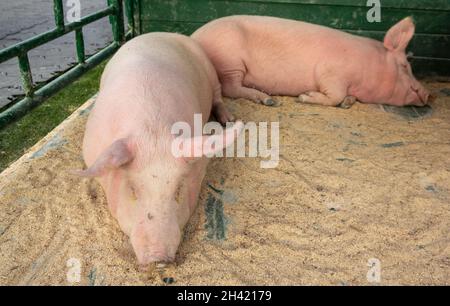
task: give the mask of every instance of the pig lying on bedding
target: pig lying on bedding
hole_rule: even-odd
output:
[[[214,68],[200,46],[189,37],[176,34],[154,33],[140,36],[125,44],[109,62],[102,77],[100,92],[87,124],[82,152],[88,169],[77,173],[82,176],[97,178],[106,193],[109,209],[125,233],[129,236],[139,263],[144,266],[154,262],[169,262],[174,260],[182,235],[183,229],[196,207],[208,160],[206,157],[175,157],[172,150],[175,137],[171,132],[174,123],[184,122],[193,127],[194,114],[201,114],[205,124],[212,111],[222,123],[232,119],[223,104],[219,82]],[[197,147],[215,137],[224,138],[214,149],[218,152],[231,144],[244,126],[241,121],[221,135],[190,138],[182,145]],[[214,152],[202,151],[205,156]],[[190,147],[183,150],[191,151]]]
[[[268,105],[277,104],[269,95],[279,95],[298,96],[300,102],[334,106],[342,105],[349,107],[357,100],[366,103],[388,104],[399,106],[409,105],[424,106],[429,102],[429,92],[415,79],[405,51],[415,32],[415,26],[411,18],[406,18],[390,29],[386,35],[383,43],[375,40],[357,36],[333,29],[308,23],[271,17],[251,16],[233,16],[216,20],[204,26],[191,36],[200,43],[215,66],[222,84],[224,95],[234,98],[244,98]]]

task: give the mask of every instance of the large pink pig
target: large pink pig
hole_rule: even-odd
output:
[[[219,81],[213,66],[199,45],[191,38],[176,34],[154,33],[144,35],[134,39],[123,46],[108,64],[103,75],[99,94],[87,124],[83,147],[84,159],[89,168],[78,173],[83,176],[97,178],[105,191],[110,210],[124,232],[129,236],[139,263],[144,266],[154,262],[169,262],[174,260],[184,227],[196,207],[201,186],[207,164],[207,158],[177,158],[172,149],[176,136],[172,135],[173,124],[183,121],[193,127],[195,114],[201,114],[204,120],[208,120],[212,110],[223,123],[232,119],[223,105]],[[242,122],[238,122],[233,128],[229,128],[222,136],[201,136],[190,138],[186,144],[197,147],[213,137],[224,137],[223,142],[217,145],[215,150],[219,151],[234,141],[234,135],[242,129]],[[213,154],[203,150],[203,154]]]
[[[429,93],[414,77],[406,56],[405,51],[415,32],[415,26],[411,18],[404,19],[389,30],[383,43],[375,40],[357,36],[333,29],[308,23],[270,17],[252,16],[233,16],[216,20],[199,29],[192,37],[200,43],[214,64],[221,80],[224,95],[234,98],[245,98],[268,105],[276,104],[270,95],[281,95],[298,96],[301,102],[333,106],[341,105],[350,106],[356,99],[362,102],[388,104],[400,106],[407,105],[423,106],[429,102]]]

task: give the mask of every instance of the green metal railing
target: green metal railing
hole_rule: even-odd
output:
[[[0,128],[4,127],[11,122],[20,118],[54,94],[109,57],[128,39],[134,37],[136,33],[134,17],[134,8],[137,6],[138,0],[111,0],[107,0],[108,7],[95,13],[84,17],[76,22],[65,24],[63,0],[54,0],[54,15],[56,28],[29,39],[0,51],[0,64],[14,58],[18,58],[19,66],[25,97],[1,113],[0,114]],[[30,50],[52,41],[71,32],[75,32],[77,61],[79,62],[75,66],[52,81],[41,87],[35,85],[32,76],[28,54]],[[86,57],[83,33],[83,27],[109,16],[112,27],[114,40],[110,45],[88,58]],[[125,13],[127,17],[129,31],[125,34],[124,7],[124,1],[125,1]]]

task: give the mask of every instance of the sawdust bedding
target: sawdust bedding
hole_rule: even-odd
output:
[[[261,170],[259,159],[215,159],[210,164],[197,211],[189,224],[175,264],[143,273],[139,271],[128,240],[108,212],[104,194],[97,183],[72,176],[68,170],[82,168],[81,145],[84,128],[92,101],[88,103],[23,157],[0,175],[0,284],[68,285],[74,262],[79,263],[80,285],[163,285],[169,282],[179,285],[300,285],[304,284],[347,285],[368,284],[369,260],[376,259],[381,266],[381,284],[450,284],[450,85],[446,83],[429,83],[429,87],[439,96],[430,115],[424,116],[415,110],[409,112],[394,110],[385,111],[379,106],[357,104],[349,110],[297,104],[292,98],[279,98],[283,104],[280,108],[263,107],[244,100],[227,100],[227,104],[236,116],[247,121],[280,121],[281,159],[278,169]]]

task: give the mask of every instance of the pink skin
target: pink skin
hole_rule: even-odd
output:
[[[232,119],[223,104],[217,75],[212,65],[198,44],[188,37],[176,34],[154,33],[141,36],[124,45],[111,60],[106,68],[102,79],[100,92],[87,124],[82,152],[88,169],[77,173],[83,176],[97,178],[106,194],[110,210],[125,233],[129,236],[139,263],[144,266],[154,262],[169,262],[174,260],[182,235],[183,229],[197,205],[198,197],[208,161],[205,157],[196,159],[176,158],[172,153],[171,148],[174,137],[170,132],[174,122],[186,122],[193,126],[194,114],[202,114],[205,121],[209,119],[212,109],[223,124]],[[222,146],[217,146],[216,150],[221,150],[235,139],[229,136]],[[231,136],[243,123],[239,123],[226,132]],[[194,139],[193,146],[210,138],[206,136]]]
[[[356,100],[366,103],[422,106],[428,103],[430,94],[414,77],[405,52],[406,47],[414,35],[415,27],[411,18],[406,18],[390,29],[385,38],[384,43],[318,25],[295,21],[270,17],[252,16],[233,16],[216,20],[199,29],[191,36],[200,43],[215,66],[222,84],[224,95],[234,98],[245,98],[268,105],[274,104],[270,95],[279,95],[298,96],[301,102],[333,106],[337,106],[344,102],[348,106]]]

